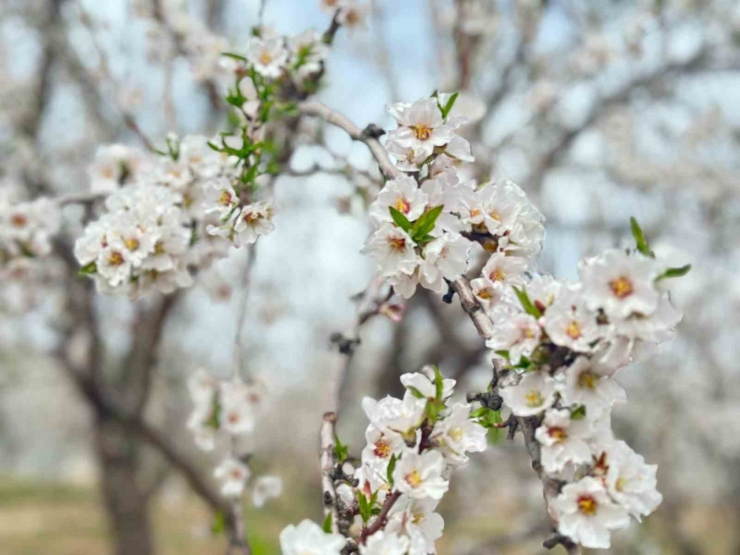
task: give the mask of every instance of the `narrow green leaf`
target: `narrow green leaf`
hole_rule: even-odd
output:
[[[325,533],[330,534],[332,531],[332,514],[330,511],[326,516],[323,523],[322,528]]]
[[[437,401],[442,401],[443,390],[444,386],[443,379],[442,375],[437,365],[433,366],[435,378],[435,397]]]
[[[406,217],[406,216],[394,208],[389,206],[389,210],[392,218],[396,225],[406,232],[410,232],[412,225]]]
[[[406,389],[416,398],[420,399],[424,399],[425,397],[423,393],[422,393],[416,388],[412,386],[407,386]]]
[[[411,228],[411,234],[414,241],[425,237],[433,230],[437,220],[442,212],[444,206],[441,205],[436,207],[429,209],[416,220]]]
[[[633,236],[636,242],[636,247],[639,252],[647,256],[653,256],[653,254],[644,235],[644,232],[635,218],[631,216],[630,220],[631,224],[631,228]]]
[[[214,516],[211,528],[211,533],[215,536],[222,534],[225,530],[225,519],[223,514],[221,511],[217,511]]]
[[[475,410],[470,413],[470,418],[479,418],[485,415],[489,409],[485,407],[479,407],[479,408]]]
[[[510,361],[510,352],[507,350],[499,350],[495,351],[495,353],[503,358],[508,361]]]
[[[688,274],[692,267],[690,263],[686,265],[681,267],[670,268],[663,273],[663,274],[656,278],[655,282],[665,279],[682,277]]]
[[[389,462],[387,470],[387,481],[392,491],[394,484],[393,476],[396,465],[397,459],[397,455],[393,454]]]
[[[514,290],[524,310],[529,314],[536,318],[540,318],[542,316],[542,312],[533,304],[529,298],[525,288],[519,289],[517,287],[513,287]]]
[[[348,459],[348,454],[349,446],[342,443],[338,436],[335,435],[335,449],[334,447],[335,454],[338,464],[344,463]]]
[[[78,274],[82,276],[92,275],[96,273],[97,269],[96,262],[92,261],[79,269]]]
[[[246,62],[248,62],[247,58],[243,56],[233,53],[228,52],[224,52],[220,55],[227,57],[235,59],[239,61]]]
[[[448,115],[453,107],[460,93],[456,92],[451,95],[446,104],[441,110],[442,114],[442,117],[446,119]]]

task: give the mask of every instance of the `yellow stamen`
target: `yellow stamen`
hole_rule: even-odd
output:
[[[571,339],[575,340],[579,339],[582,335],[581,329],[579,325],[576,321],[572,321],[565,331],[566,335],[570,337]]]
[[[25,215],[21,214],[14,214],[11,218],[11,224],[15,227],[24,227],[28,223],[28,219]]]
[[[618,478],[615,484],[615,489],[620,492],[624,489],[624,487],[626,484],[626,479],[619,477],[621,478]]]
[[[594,389],[598,380],[597,376],[590,371],[586,371],[581,373],[578,377],[578,383],[579,387],[583,388]]]
[[[598,506],[597,501],[591,496],[586,495],[578,498],[577,502],[579,511],[583,514],[588,516],[592,516],[596,514]]]
[[[622,276],[618,278],[609,282],[609,286],[616,297],[620,299],[623,299],[633,294],[634,288],[632,281],[626,277]]]
[[[432,133],[432,129],[426,125],[422,124],[418,124],[411,127],[412,130],[415,136],[418,140],[425,141],[430,138]]]
[[[495,269],[489,276],[490,281],[495,281],[502,282],[506,279],[507,275],[502,271],[499,269]]]
[[[375,447],[374,452],[375,456],[382,458],[387,458],[391,453],[391,449],[389,444],[382,439],[375,443]]]
[[[405,238],[401,237],[397,237],[393,238],[390,238],[388,242],[391,249],[395,250],[400,251],[405,249],[406,243]]]
[[[396,201],[395,209],[404,214],[408,214],[411,208],[410,204],[405,198],[401,197]]]
[[[129,238],[124,240],[124,244],[129,250],[134,251],[138,249],[140,245],[140,243],[137,239],[133,238]]]
[[[121,266],[124,262],[124,258],[121,253],[117,251],[112,251],[108,257],[108,261],[109,265],[114,266]]]
[[[560,427],[549,427],[548,430],[548,435],[552,438],[559,442],[561,442],[568,438],[566,430]]]
[[[539,391],[533,390],[526,393],[525,397],[526,405],[531,408],[534,408],[542,406],[544,402],[544,399]]]
[[[413,470],[410,474],[406,475],[405,478],[406,482],[413,488],[420,486],[422,481],[420,474],[417,470]]]
[[[233,202],[233,198],[230,192],[225,190],[220,193],[219,200],[218,199],[219,204],[226,206],[230,206]]]

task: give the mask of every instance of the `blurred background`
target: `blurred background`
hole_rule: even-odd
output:
[[[560,278],[577,278],[576,261],[610,246],[629,244],[629,216],[637,216],[654,248],[672,267],[693,263],[693,272],[675,284],[673,301],[685,314],[676,339],[645,364],[629,367],[618,376],[631,401],[615,408],[616,432],[651,463],[657,463],[663,506],[643,524],[615,534],[612,554],[740,554],[740,279],[740,6],[735,0],[364,0],[369,7],[366,23],[338,34],[318,98],[359,124],[392,127],[383,105],[445,91],[462,90],[456,109],[473,120],[465,130],[478,161],[463,170],[477,179],[503,175],[519,183],[546,216],[548,235],[539,268]],[[0,282],[0,554],[105,554],[223,554],[226,538],[212,534],[212,470],[219,457],[197,451],[184,424],[191,409],[184,382],[200,366],[225,377],[231,362],[245,252],[234,252],[176,295],[131,301],[97,295],[77,276],[73,261],[53,258],[43,279]],[[243,53],[262,4],[257,0],[1,0],[0,11],[0,197],[20,200],[89,190],[88,168],[99,144],[117,143],[143,148],[130,123],[160,144],[167,132],[213,134],[223,127],[224,113],[216,107],[229,79],[218,63],[221,50]],[[279,530],[306,517],[321,521],[317,436],[333,357],[329,337],[350,327],[355,309],[350,297],[364,289],[373,272],[373,263],[358,253],[369,230],[364,202],[376,192],[380,178],[364,145],[354,144],[339,130],[305,120],[296,131],[291,160],[275,183],[276,232],[260,240],[241,341],[247,355],[246,374],[264,385],[268,402],[253,440],[251,468],[283,478],[284,494],[261,510],[246,506],[248,533],[256,554],[276,554]],[[459,393],[484,389],[491,375],[485,349],[463,311],[422,290],[407,305],[401,322],[376,318],[364,329],[344,397],[340,436],[359,455],[366,422],[359,405],[361,398],[399,392],[398,376],[434,362],[459,382]],[[519,441],[493,445],[456,475],[441,508],[447,526],[440,554],[540,554],[549,529],[539,482]],[[97,341],[100,380],[138,406],[136,420],[123,425],[76,382],[61,348],[91,340],[73,332],[82,324]],[[266,0],[263,23],[286,35],[328,28],[332,17],[319,0]],[[80,209],[65,208],[65,238],[80,235]]]

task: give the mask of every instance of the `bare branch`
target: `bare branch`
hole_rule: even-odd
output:
[[[364,130],[361,129],[345,116],[338,112],[319,102],[313,101],[307,101],[299,104],[298,108],[301,113],[306,115],[318,117],[325,121],[341,128],[354,140],[362,142],[366,144],[375,158],[382,172],[387,179],[392,179],[398,177],[401,173],[391,161],[385,149],[377,139],[377,133],[374,127],[369,126]]]

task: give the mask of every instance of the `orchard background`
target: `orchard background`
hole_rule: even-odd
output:
[[[576,261],[609,248],[632,246],[630,215],[637,218],[657,255],[675,268],[691,262],[693,271],[672,285],[672,302],[685,314],[676,338],[647,362],[618,375],[631,401],[614,409],[614,430],[658,469],[663,503],[650,519],[613,535],[613,553],[736,553],[740,548],[740,458],[737,367],[739,182],[740,12],[733,2],[651,1],[630,3],[601,1],[365,0],[357,18],[336,29],[315,98],[360,126],[396,127],[383,105],[459,90],[455,109],[472,121],[457,132],[471,143],[475,161],[464,167],[470,177],[513,179],[546,217],[547,240],[536,267],[559,278],[577,279]],[[241,371],[255,380],[266,397],[254,433],[248,437],[252,473],[281,477],[283,493],[259,510],[245,497],[245,520],[253,553],[277,553],[280,530],[305,518],[323,522],[317,438],[337,357],[337,336],[354,326],[356,303],[349,299],[366,288],[376,266],[360,251],[371,229],[366,212],[383,181],[368,147],[318,119],[297,114],[282,142],[291,145],[269,185],[276,207],[274,232],[259,239],[259,249],[237,249],[196,274],[194,285],[166,296],[153,292],[137,300],[97,294],[71,251],[94,206],[65,201],[60,235],[42,269],[25,274],[4,273],[0,288],[0,541],[3,553],[222,553],[228,543],[219,514],[224,502],[212,477],[216,459],[197,449],[185,424],[192,409],[185,382],[202,366],[224,379],[232,371],[236,335]],[[229,124],[224,99],[233,82],[221,52],[245,54],[255,26],[293,37],[312,27],[323,33],[334,28],[335,8],[306,0],[3,1],[1,8],[0,197],[4,202],[85,197],[104,176],[105,167],[94,165],[98,147],[112,143],[167,150],[167,133],[215,135]],[[366,420],[359,401],[404,393],[398,377],[432,362],[464,392],[484,391],[491,378],[490,356],[459,304],[420,288],[411,300],[397,299],[363,328],[340,399],[339,435],[359,456]],[[537,553],[550,531],[539,482],[520,440],[491,445],[459,471],[439,510],[446,522],[439,553]]]

